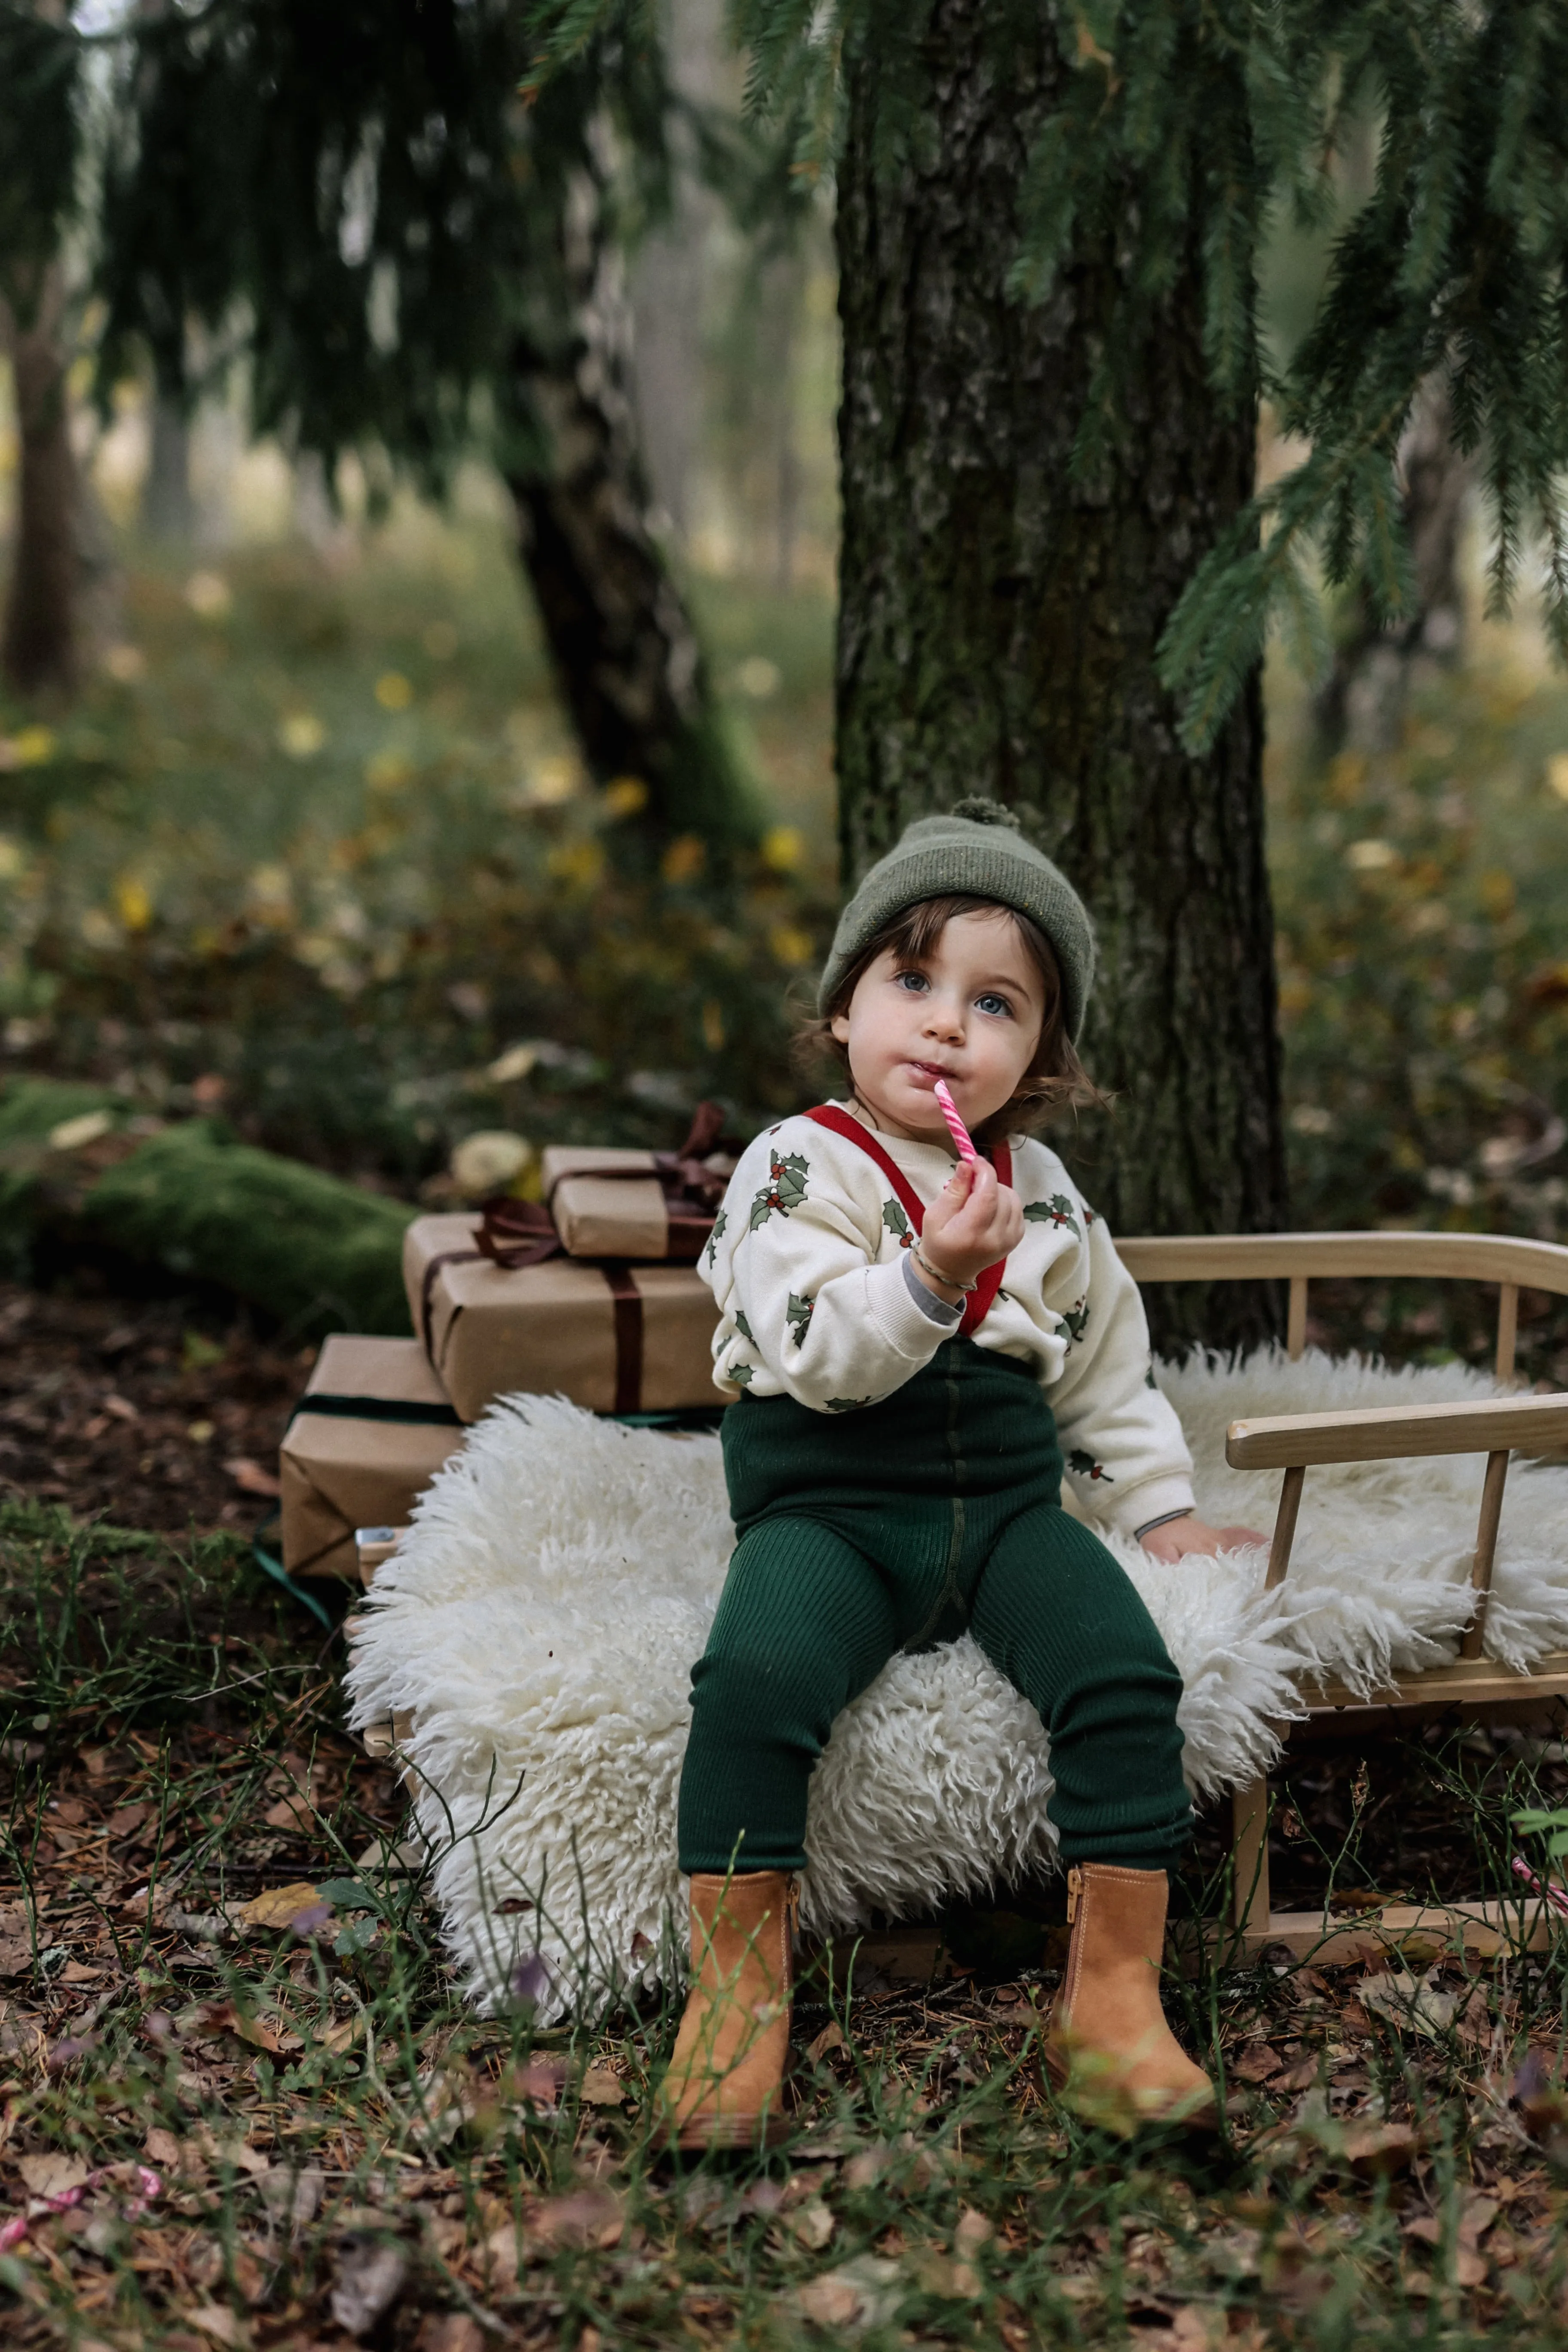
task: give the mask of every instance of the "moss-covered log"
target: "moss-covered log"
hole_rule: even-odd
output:
[[[1256,685],[1210,754],[1183,750],[1173,702],[1155,679],[1154,652],[1181,589],[1250,494],[1254,457],[1253,404],[1226,414],[1205,380],[1195,252],[1162,298],[1139,298],[1142,340],[1121,356],[1126,425],[1097,462],[1075,469],[1074,456],[1119,279],[1115,249],[1083,239],[1048,300],[1030,308],[1005,290],[1018,246],[1020,184],[1032,139],[1066,72],[1047,11],[999,48],[994,12],[938,0],[926,36],[930,141],[891,173],[874,157],[876,63],[853,70],[837,211],[845,357],[840,432],[844,524],[837,683],[843,866],[851,879],[915,816],[980,789],[1027,812],[1094,911],[1102,961],[1085,1055],[1117,1108],[1062,1139],[1091,1197],[1121,1232],[1252,1230],[1278,1225],[1284,1209],[1271,917],[1264,859],[1260,709]],[[1270,1297],[1219,1289],[1151,1300],[1160,1341],[1235,1341],[1272,1327]]]
[[[342,1328],[370,1333],[405,1334],[410,1327],[401,1277],[402,1238],[415,1211],[290,1160],[237,1142],[217,1121],[192,1120],[144,1133],[121,1097],[92,1086],[36,1078],[16,1082],[0,1098],[0,1253],[16,1273],[25,1271],[30,1244],[41,1230],[70,1242],[100,1244],[182,1281],[211,1285],[246,1299],[300,1338]]]

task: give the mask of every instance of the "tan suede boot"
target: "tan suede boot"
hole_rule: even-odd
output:
[[[682,2150],[771,2145],[788,2131],[781,2094],[790,2032],[795,1886],[787,1873],[761,1872],[723,1876],[694,1874],[690,1881],[691,1981],[674,2053],[659,2095],[669,2129]]]
[[[1084,2119],[1125,2133],[1150,2123],[1176,2122],[1194,2129],[1215,2130],[1219,2120],[1215,2091],[1206,2075],[1182,2052],[1164,2018],[1159,1990],[1168,1893],[1166,1874],[1092,1864],[1068,1869],[1068,1920],[1072,1934],[1066,1969],[1047,2028],[1043,2056],[1053,2082]]]

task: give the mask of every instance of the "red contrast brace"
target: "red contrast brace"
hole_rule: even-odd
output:
[[[917,1237],[922,1234],[924,1207],[905,1176],[870,1131],[853,1117],[834,1104],[808,1109],[805,1116],[859,1147],[878,1166],[892,1186]],[[972,1335],[991,1309],[1000,1287],[1006,1264],[1004,1258],[982,1272],[975,1288],[966,1298],[958,1331],[964,1336]],[[987,1152],[1001,1184],[1011,1183],[1010,1150],[1002,1142]]]

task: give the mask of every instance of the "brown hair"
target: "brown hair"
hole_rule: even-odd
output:
[[[857,985],[872,962],[888,950],[910,966],[924,965],[950,920],[964,914],[1005,912],[1010,916],[1039,974],[1045,1001],[1039,1038],[1030,1063],[1013,1096],[973,1132],[977,1142],[988,1149],[1010,1134],[1040,1123],[1050,1112],[1066,1106],[1103,1106],[1106,1099],[1089,1076],[1066,1030],[1063,991],[1057,956],[1045,934],[1028,917],[993,899],[977,895],[954,893],[922,899],[900,911],[876,932],[844,975],[822,1014],[805,1022],[795,1042],[795,1059],[803,1075],[813,1076],[826,1055],[834,1058],[848,1073],[847,1048],[832,1034],[832,1020],[847,1011]]]

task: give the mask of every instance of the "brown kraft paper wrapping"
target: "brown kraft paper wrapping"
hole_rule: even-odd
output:
[[[661,1261],[669,1257],[669,1217],[663,1190],[656,1180],[576,1175],[561,1180],[551,1197],[550,1207],[564,1252],[575,1258],[618,1258]]]
[[[417,1340],[336,1335],[326,1339],[279,1451],[283,1564],[292,1575],[359,1577],[354,1532],[360,1526],[405,1526],[418,1496],[464,1442],[464,1432],[452,1419],[450,1405]],[[330,1402],[330,1409],[310,1409],[312,1397]]]
[[[463,1421],[476,1420],[497,1396],[512,1392],[563,1393],[580,1405],[600,1412],[670,1411],[717,1405],[722,1397],[712,1382],[711,1344],[719,1316],[712,1297],[692,1266],[668,1264],[603,1265],[563,1256],[508,1271],[479,1255],[475,1244],[476,1220],[468,1214],[418,1218],[405,1235],[404,1271],[412,1318],[441,1381]]]

